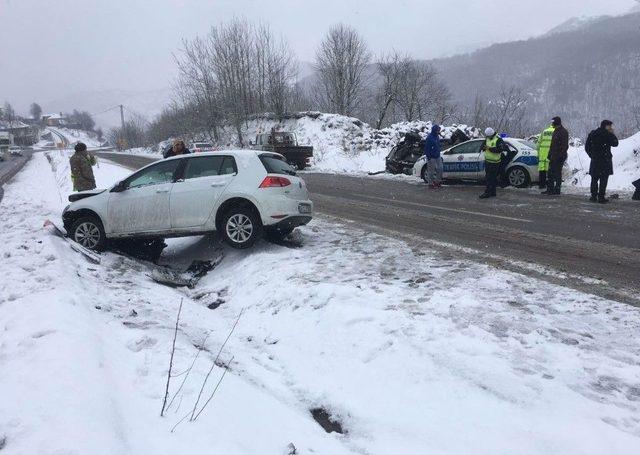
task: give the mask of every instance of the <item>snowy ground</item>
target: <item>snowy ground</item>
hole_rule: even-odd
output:
[[[637,454],[640,444],[640,310],[487,266],[434,253],[326,219],[318,219],[298,233],[301,249],[262,243],[248,253],[229,250],[207,236],[172,241],[162,260],[183,262],[225,253],[224,261],[192,290],[166,288],[148,279],[152,265],[106,252],[100,265],[89,264],[60,239],[47,235],[41,228],[44,218],[57,219],[70,185],[63,151],[36,155],[7,189],[0,207],[0,356],[2,403],[0,410],[0,441],[4,441],[3,454],[153,454],[188,453],[289,454],[293,443],[299,454],[416,454],[420,453]],[[188,377],[165,418],[159,417],[179,301],[184,300],[174,360],[176,373],[185,373],[197,355],[192,371],[172,379],[170,397]],[[238,323],[207,382],[202,399],[207,398],[226,368],[227,373],[212,402],[194,423],[187,418],[171,432],[172,428],[191,412],[204,379],[239,314]],[[346,435],[326,434],[308,413],[314,407],[326,408],[348,430]],[[96,171],[99,186],[118,180],[127,171],[103,161]]]

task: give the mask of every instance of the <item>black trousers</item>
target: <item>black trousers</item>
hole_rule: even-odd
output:
[[[517,154],[517,152],[510,150],[506,154],[502,154],[502,156],[499,168],[499,177],[498,175],[499,183],[507,187],[509,183],[508,178],[506,171],[507,166],[513,159]]]
[[[592,197],[596,197],[603,198],[605,197],[609,176],[607,175],[591,175],[591,193]]]
[[[486,186],[485,193],[492,196],[496,196],[496,190],[498,183],[498,178],[500,170],[500,163],[493,163],[485,161],[486,181]]]
[[[550,162],[548,174],[547,179],[547,187],[550,192],[554,192],[559,193],[561,189],[562,183],[562,171],[564,163],[564,160],[556,160]]]

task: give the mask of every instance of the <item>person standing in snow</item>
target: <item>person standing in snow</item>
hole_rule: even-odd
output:
[[[568,157],[569,139],[569,134],[562,124],[561,118],[557,116],[553,118],[552,128],[554,128],[548,153],[549,167],[547,186],[547,190],[541,194],[550,195],[561,195],[562,171],[564,164]]]
[[[606,197],[606,192],[609,176],[613,174],[613,168],[611,148],[619,145],[618,139],[614,133],[613,123],[609,120],[603,120],[600,127],[590,133],[585,144],[585,150],[591,160],[589,172],[591,176],[591,196],[590,201],[604,204],[610,201]]]
[[[75,153],[71,156],[70,161],[71,176],[73,184],[73,191],[84,191],[96,189],[96,183],[92,168],[96,163],[95,157],[91,155],[87,152],[87,146],[83,143],[80,142],[75,145]]]
[[[167,158],[184,154],[191,154],[190,149],[186,148],[185,144],[183,140],[178,139],[173,141],[172,147],[168,148],[163,154],[163,158]]]
[[[441,187],[441,184],[443,169],[441,154],[441,147],[439,134],[441,129],[439,125],[434,124],[425,141],[424,151],[427,161],[427,178],[430,189],[436,189]]]
[[[509,152],[503,140],[494,129],[489,127],[485,131],[485,142],[482,147],[485,155],[486,189],[482,195],[480,195],[480,199],[485,199],[493,197],[496,197],[496,191],[503,152]]]
[[[554,131],[555,131],[555,127],[553,123],[542,132],[537,143],[538,160],[539,180],[539,188],[544,190],[547,186],[547,180],[550,162],[548,157]]]

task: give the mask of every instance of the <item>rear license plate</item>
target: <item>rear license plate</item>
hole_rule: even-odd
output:
[[[300,214],[310,214],[312,211],[311,205],[307,204],[299,204],[298,209]]]

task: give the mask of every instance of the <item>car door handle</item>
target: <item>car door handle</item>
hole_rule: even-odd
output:
[[[226,185],[226,183],[224,182],[221,182],[217,183],[213,183],[212,182],[211,187],[222,187]]]
[[[163,189],[159,189],[155,191],[157,192],[155,193],[168,193],[169,191],[170,190]]]

